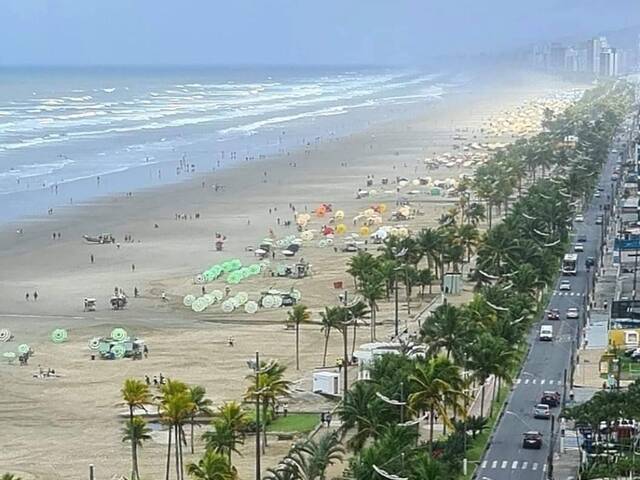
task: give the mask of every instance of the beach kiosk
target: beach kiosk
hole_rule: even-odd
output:
[[[313,392],[328,395],[340,395],[341,386],[340,375],[338,372],[330,371],[318,371],[313,373]]]

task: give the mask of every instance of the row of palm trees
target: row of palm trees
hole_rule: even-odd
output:
[[[533,139],[518,142],[496,156],[477,172],[472,187],[476,195],[486,201],[489,219],[497,206],[505,215],[502,222],[490,228],[478,242],[475,275],[477,292],[471,302],[461,306],[443,305],[421,326],[420,339],[427,347],[424,357],[415,358],[408,355],[386,355],[376,361],[370,373],[370,380],[357,382],[347,393],[339,409],[347,445],[354,455],[345,474],[346,479],[381,479],[391,474],[412,478],[439,479],[458,478],[462,457],[475,432],[483,428],[485,415],[493,413],[493,400],[487,413],[485,407],[485,383],[490,376],[497,380],[494,398],[502,383],[510,383],[523,351],[525,336],[539,307],[543,292],[552,282],[558,269],[560,259],[567,246],[572,214],[593,189],[613,134],[626,113],[632,97],[626,85],[599,87],[600,95],[588,95],[573,108],[558,117],[548,119],[548,130]],[[424,258],[429,268],[442,272],[446,254],[434,246],[434,238],[465,214],[451,212],[438,229],[425,229],[414,238],[394,240],[380,257],[358,255],[349,266],[357,288],[361,290],[371,276],[379,275],[386,280],[384,262],[398,261],[393,255],[401,248],[407,251],[402,263],[417,266]],[[426,417],[430,420],[426,455],[416,426]],[[478,418],[468,416],[472,393],[480,388],[480,406]],[[443,439],[434,439],[434,423],[437,417],[451,434]],[[512,203],[511,199],[516,189],[523,194]]]

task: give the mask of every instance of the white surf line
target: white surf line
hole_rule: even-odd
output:
[[[81,320],[87,318],[94,318],[92,317],[73,316],[57,315],[44,315],[22,314],[6,314],[0,313],[0,317],[15,318],[49,318],[74,319]]]

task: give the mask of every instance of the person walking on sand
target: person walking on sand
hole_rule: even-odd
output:
[[[132,272],[135,272],[135,264],[132,264],[131,266]]]
[[[34,291],[33,295],[34,301],[37,301],[38,297],[38,292],[36,291]]]
[[[90,256],[90,260],[91,264],[94,264],[94,254],[91,254]]]
[[[29,301],[29,296],[30,296],[28,292],[25,294],[25,300],[28,301]]]

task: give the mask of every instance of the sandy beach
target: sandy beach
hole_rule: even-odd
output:
[[[198,315],[181,304],[184,294],[198,295],[202,286],[194,284],[194,276],[212,265],[236,257],[247,265],[257,261],[248,247],[256,247],[272,230],[277,239],[296,233],[294,211],[310,213],[324,202],[344,212],[349,232],[357,232],[350,219],[373,204],[385,204],[389,212],[395,208],[396,193],[384,193],[381,178],[430,176],[433,180],[458,177],[473,170],[460,165],[430,170],[423,160],[451,151],[455,136],[465,136],[464,142],[508,142],[513,140],[502,130],[489,137],[482,132],[491,118],[534,100],[576,88],[575,84],[535,74],[511,73],[477,88],[424,106],[424,113],[404,120],[376,125],[366,131],[343,138],[324,140],[303,150],[201,175],[179,184],[104,198],[89,204],[59,209],[53,215],[0,227],[0,328],[10,329],[15,339],[0,345],[0,354],[26,342],[36,351],[27,366],[8,365],[0,358],[0,419],[3,443],[0,453],[0,470],[18,474],[24,479],[80,478],[93,462],[100,480],[129,472],[130,466],[129,445],[121,442],[120,389],[124,378],[160,374],[203,386],[215,404],[241,398],[246,387],[247,361],[258,349],[263,358],[276,358],[288,367],[288,377],[296,383],[296,391],[289,403],[291,411],[319,411],[329,403],[311,392],[311,371],[321,365],[323,340],[319,324],[303,325],[301,336],[301,371],[295,371],[293,331],[284,329],[287,308],[263,310],[253,315],[237,312],[228,315],[213,307]],[[315,313],[338,301],[334,281],[353,287],[344,265],[351,254],[319,247],[316,241],[305,244],[296,256],[312,264],[312,276],[297,280],[258,275],[232,287],[233,294],[245,290],[255,300],[263,289],[299,289],[303,302]],[[91,361],[87,341],[95,336],[105,336],[115,327],[122,327],[145,340],[151,352],[145,360]],[[434,225],[456,198],[418,195],[409,199],[420,214],[404,224],[412,230]],[[155,440],[145,443],[139,461],[143,478],[158,478],[163,471],[164,446]],[[249,440],[235,460],[242,478],[251,478],[253,445]],[[271,442],[262,466],[272,466],[287,450],[291,441]],[[126,310],[112,311],[107,304],[115,286],[124,290],[130,298]],[[119,245],[88,245],[81,235],[112,232]],[[383,337],[389,333],[392,304],[382,303],[378,319],[387,323],[378,330]],[[377,195],[357,200],[356,193],[372,175]],[[69,341],[54,345],[48,338],[54,328],[68,329]],[[329,365],[341,352],[337,333],[329,344]],[[39,367],[55,369],[60,378],[33,378]],[[227,237],[222,253],[213,249],[216,231]],[[83,312],[84,297],[97,298],[96,312]],[[317,230],[331,218],[312,216],[311,227]],[[224,281],[206,285],[206,290],[224,289]],[[272,264],[293,263],[278,255]],[[365,327],[358,335],[366,343],[369,335]],[[140,291],[139,298],[133,298],[134,287]]]

